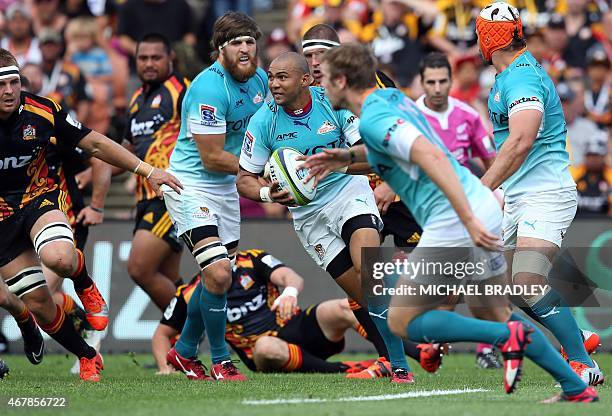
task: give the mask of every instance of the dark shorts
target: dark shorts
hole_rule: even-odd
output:
[[[332,342],[326,338],[316,319],[316,313],[318,304],[309,307],[293,317],[285,326],[278,330],[276,337],[285,341],[299,346],[313,355],[322,359],[326,359],[343,351],[345,344],[344,339],[337,342]],[[252,371],[256,371],[256,366],[252,358],[252,349],[248,347],[245,351],[229,343],[238,355],[243,363]]]
[[[316,318],[316,310],[319,305],[313,305],[302,311],[291,319],[287,324],[278,331],[278,337],[289,343],[296,344],[313,355],[322,359],[326,359],[343,351],[345,344],[344,339],[337,342],[332,342],[326,338]]]
[[[181,252],[183,243],[176,234],[176,230],[172,222],[163,200],[159,199],[152,199],[138,202],[136,208],[137,208],[134,232],[141,229],[149,231],[169,244],[172,250],[176,252]]]
[[[422,229],[416,222],[413,216],[402,202],[399,201],[391,203],[386,214],[382,218],[384,225],[382,236],[383,240],[389,235],[393,236],[395,247],[416,247],[420,239],[422,233]]]
[[[33,244],[30,238],[30,231],[37,220],[46,213],[53,210],[62,210],[65,199],[65,193],[58,190],[44,193],[28,203],[25,207],[17,211],[11,216],[5,220],[0,221],[0,248],[0,267],[5,266],[24,252],[29,249],[33,249]]]

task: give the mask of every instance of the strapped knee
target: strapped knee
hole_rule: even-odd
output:
[[[74,237],[72,229],[68,224],[61,222],[53,222],[48,224],[39,231],[34,238],[34,247],[38,255],[40,256],[40,252],[43,247],[50,243],[58,241],[63,241],[74,245]]]
[[[46,285],[47,283],[41,267],[30,267],[22,270],[14,276],[7,280],[6,281],[10,291],[17,296],[20,297],[38,288]]]
[[[230,260],[227,249],[220,241],[215,241],[193,250],[193,255],[199,265],[201,270],[203,270],[207,267],[219,261],[226,260]]]
[[[534,250],[526,250],[522,251],[519,251],[514,254],[512,266],[512,282],[515,283],[516,276],[520,273],[536,274],[547,279],[552,268],[552,264],[546,255]],[[538,296],[527,298],[523,298],[526,303],[530,306],[532,306],[545,296],[550,291],[550,287],[547,286],[546,290]]]

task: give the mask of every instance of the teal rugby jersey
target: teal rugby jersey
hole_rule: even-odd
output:
[[[400,91],[394,88],[374,90],[364,101],[361,112],[360,132],[367,149],[368,162],[379,176],[390,185],[413,214],[418,224],[423,228],[436,221],[450,218],[456,215],[449,201],[443,193],[420,167],[410,161],[410,149],[417,137],[422,136],[442,150],[446,155],[460,181],[472,207],[476,206],[485,199],[490,191],[466,168],[460,165],[449,152],[414,102]]]
[[[351,146],[360,140],[358,129],[359,119],[348,110],[334,110],[321,87],[309,87],[311,95],[311,106],[298,115],[291,115],[271,100],[252,117],[245,135],[240,160],[241,167],[252,173],[261,173],[274,150],[286,147],[294,148],[306,155],[311,155],[327,148],[337,148]],[[362,180],[367,184],[367,177],[336,173],[332,173],[318,184],[316,198],[306,206],[290,208],[296,219],[315,212],[337,197],[341,197],[341,190],[352,180]]]
[[[199,74],[190,85],[184,98],[181,116],[181,126],[176,146],[170,159],[169,171],[178,177],[185,186],[194,185],[200,187],[207,184],[230,184],[235,182],[235,175],[209,171],[202,163],[196,144],[192,134],[226,134],[224,150],[238,156],[249,119],[263,104],[268,95],[267,76],[263,70],[258,68],[254,76],[245,82],[237,82],[218,61]]]
[[[504,194],[510,198],[526,193],[552,190],[576,186],[568,169],[570,161],[566,146],[566,124],[561,103],[553,82],[529,51],[524,51],[501,73],[497,75],[488,99],[489,116],[493,124],[495,145],[499,152],[509,135],[509,118],[521,110],[534,109],[543,113],[543,118],[538,134],[526,159],[518,170],[503,183]]]

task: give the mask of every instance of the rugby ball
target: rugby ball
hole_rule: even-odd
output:
[[[316,188],[314,185],[314,178],[305,184],[303,181],[308,175],[308,169],[304,168],[297,168],[305,161],[296,159],[300,156],[304,156],[300,152],[292,148],[279,148],[273,152],[270,158],[270,180],[278,182],[281,190],[287,190],[293,198],[297,205],[304,206],[311,202],[316,197]]]

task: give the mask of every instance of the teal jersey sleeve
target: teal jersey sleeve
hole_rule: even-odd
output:
[[[512,82],[509,78],[505,81],[512,83],[512,88],[509,88],[504,91],[504,99],[509,118],[518,112],[524,110],[532,109],[544,113],[544,104],[546,100],[546,95],[542,79],[537,73],[525,68],[525,70],[517,71],[512,74]]]
[[[359,132],[360,121],[358,117],[351,112],[347,110],[341,110],[337,112],[337,113],[341,126],[343,135],[346,142],[348,146],[352,146],[361,141],[361,136]]]
[[[222,134],[226,133],[226,117],[229,104],[228,94],[224,93],[226,89],[222,82],[219,82],[223,80],[215,73],[209,72],[195,81],[191,86],[190,100],[186,103],[188,106],[185,110],[187,114],[188,132],[190,136],[194,134]]]
[[[268,141],[268,137],[270,133],[270,117],[271,112],[267,103],[257,111],[250,120],[246,130],[242,146],[239,163],[242,168],[252,173],[259,174],[264,170],[265,165],[269,159],[272,151]]]

